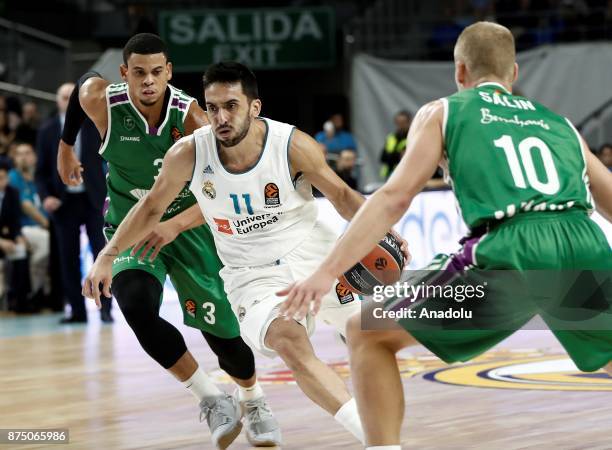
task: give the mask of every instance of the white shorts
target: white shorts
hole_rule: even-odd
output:
[[[333,247],[337,239],[337,234],[325,225],[318,222],[300,245],[275,263],[252,267],[224,267],[220,272],[228,298],[239,321],[242,337],[252,349],[272,358],[277,354],[265,345],[264,340],[269,326],[273,320],[277,318],[280,305],[286,297],[278,297],[276,293],[295,281],[302,280],[314,272]],[[358,295],[342,289],[335,283],[333,288],[322,300],[322,305],[317,317],[334,327],[345,336],[346,324],[349,317],[360,310],[360,299]],[[313,315],[309,314],[300,322],[306,329],[310,337],[315,330],[315,321]]]

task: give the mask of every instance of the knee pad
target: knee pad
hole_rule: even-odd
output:
[[[253,353],[249,346],[245,343],[241,337],[229,338],[221,338],[210,333],[203,331],[201,332],[212,350],[218,358],[219,366],[229,375],[237,379],[246,380],[251,378],[255,373],[255,362]]]
[[[144,350],[163,367],[167,369],[173,366],[187,350],[183,337],[177,329],[159,316],[159,310],[163,288],[159,282],[153,275],[141,270],[134,269],[121,272],[112,281],[112,291],[127,322],[134,332]]]

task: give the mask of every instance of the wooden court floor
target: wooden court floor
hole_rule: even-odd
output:
[[[199,424],[197,403],[186,390],[144,354],[119,312],[115,309],[116,324],[102,327],[94,310],[88,326],[60,327],[56,315],[25,317],[0,316],[0,428],[70,428],[70,449],[211,449],[206,424]],[[612,380],[603,374],[581,375],[572,369],[552,335],[544,331],[521,331],[473,364],[449,367],[441,364],[421,347],[399,356],[407,402],[402,435],[403,449],[612,449]],[[281,361],[258,358],[258,369],[271,405],[283,427],[284,449],[356,449],[361,448],[333,419],[309,401],[292,382]],[[331,364],[348,380],[345,348],[330,328],[320,327],[313,340],[320,357]],[[199,361],[222,383],[227,383],[227,378],[217,371],[206,344],[198,333],[179,325],[189,347]],[[180,322],[178,304],[168,303],[162,308],[164,316],[176,324]],[[0,445],[0,449],[62,448],[64,445]],[[246,449],[250,447],[242,434],[231,448]],[[227,391],[234,389],[229,384],[222,384]]]

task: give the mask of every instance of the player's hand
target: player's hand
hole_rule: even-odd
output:
[[[102,294],[106,297],[110,298],[111,297],[112,263],[116,256],[112,256],[105,254],[103,249],[98,256],[84,281],[82,291],[82,295],[88,298],[94,299],[97,307],[101,309],[100,295]],[[100,284],[102,284],[102,291],[100,291]]]
[[[302,320],[311,310],[314,315],[318,314],[323,296],[329,292],[333,285],[336,279],[323,270],[319,269],[308,278],[300,282],[293,283],[283,290],[276,293],[277,296],[287,296],[287,298],[282,304],[279,311],[279,316],[287,320],[294,319],[298,321]]]
[[[410,262],[412,258],[411,254],[410,254],[407,241],[400,236],[396,231],[392,229],[390,232],[400,243],[400,249],[402,252],[404,256],[404,266],[407,266]]]
[[[44,210],[48,213],[52,213],[54,212],[61,206],[62,202],[56,197],[52,196],[48,196],[43,200],[43,204],[42,205]]]
[[[153,250],[148,259],[152,262],[157,256],[162,248],[174,240],[179,235],[179,230],[169,222],[162,222],[157,224],[153,231],[134,246],[130,255],[135,256],[141,253],[138,257],[140,261],[143,261],[148,253]]]
[[[57,158],[57,166],[60,177],[63,183],[69,186],[76,186],[82,183],[83,181],[81,174],[83,170],[81,163],[77,158],[73,150],[73,146],[68,145],[64,141],[60,139]]]

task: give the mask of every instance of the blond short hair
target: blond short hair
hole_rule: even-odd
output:
[[[454,51],[455,61],[462,61],[466,66],[468,71],[473,78],[480,78],[488,76],[492,76],[509,81],[513,81],[515,58],[515,44],[513,35],[506,27],[492,22],[477,22],[465,28],[457,39]]]

